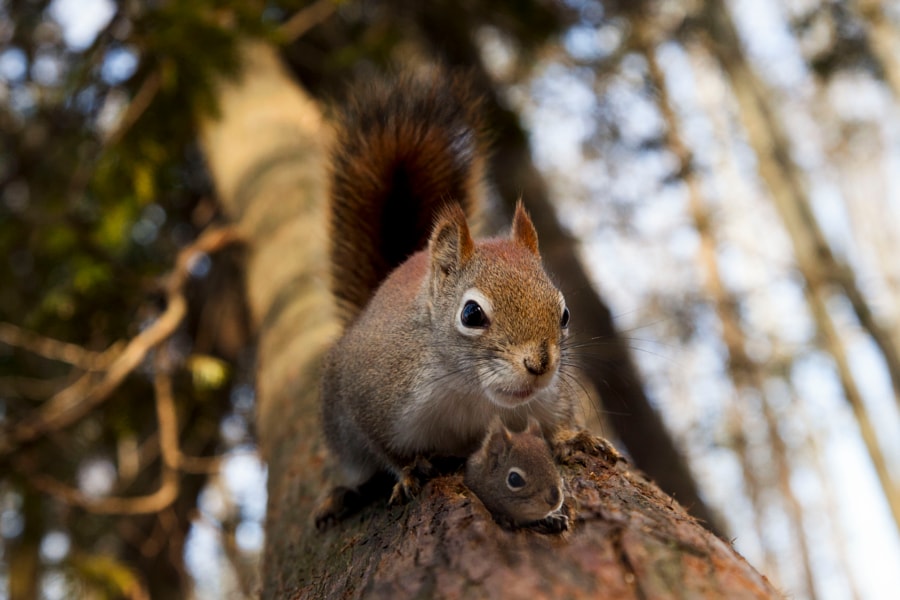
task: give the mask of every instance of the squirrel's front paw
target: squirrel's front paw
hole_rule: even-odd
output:
[[[540,533],[549,534],[558,534],[569,529],[569,517],[561,512],[557,512],[547,516],[547,517],[529,525],[530,528]]]
[[[339,486],[332,489],[324,499],[319,502],[314,511],[313,515],[316,528],[320,531],[326,530],[336,524],[355,510],[360,505],[360,496],[356,491],[342,486]]]
[[[394,486],[389,501],[389,506],[396,506],[404,504],[413,499],[421,490],[421,484],[417,477],[410,475],[406,475],[403,479],[397,482]]]
[[[563,431],[554,441],[554,448],[557,461],[562,464],[570,464],[577,461],[573,458],[576,454],[581,453],[605,458],[615,463],[626,460],[624,456],[618,452],[610,442],[603,438],[592,434],[588,430],[581,429],[576,431]]]
[[[417,455],[412,462],[402,468],[398,482],[394,485],[391,496],[389,500],[389,506],[395,506],[405,504],[420,493],[424,481],[430,478],[434,475],[434,469],[430,461],[422,455]]]
[[[321,504],[314,510],[314,518],[315,526],[318,531],[326,531],[339,522],[339,519],[336,512],[329,506],[324,506]]]

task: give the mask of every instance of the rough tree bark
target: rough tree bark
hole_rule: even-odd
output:
[[[564,468],[573,520],[572,531],[559,537],[526,531],[511,532],[498,528],[481,504],[466,491],[458,474],[440,477],[427,484],[419,498],[405,506],[387,510],[383,498],[324,535],[314,531],[310,511],[325,482],[317,418],[317,374],[321,355],[338,331],[325,287],[322,201],[324,197],[323,160],[328,131],[314,103],[288,79],[270,47],[247,46],[244,78],[220,85],[221,117],[204,124],[203,142],[224,210],[239,226],[248,243],[247,291],[259,337],[258,402],[258,436],[269,467],[269,501],[262,597],[423,597],[762,598],[777,597],[777,591],[726,543],[710,533],[654,485],[611,456],[575,453],[576,462]]]

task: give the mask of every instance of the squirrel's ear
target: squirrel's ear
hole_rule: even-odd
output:
[[[525,433],[539,437],[543,437],[543,433],[540,424],[536,418],[532,416],[529,416],[528,423]]]
[[[489,428],[484,444],[489,470],[495,469],[512,444],[512,435],[502,422],[499,416],[495,416]]]
[[[432,270],[434,275],[446,276],[462,267],[471,257],[474,252],[474,242],[472,238],[462,209],[459,204],[453,203],[445,206],[438,215],[436,222],[429,244]]]
[[[517,202],[512,227],[512,239],[522,245],[534,254],[539,256],[537,232],[520,198]]]

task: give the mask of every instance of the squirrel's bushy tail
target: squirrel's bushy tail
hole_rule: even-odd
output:
[[[345,325],[354,319],[386,276],[412,254],[427,245],[436,214],[447,203],[458,202],[471,221],[481,212],[484,193],[483,177],[486,157],[486,138],[480,100],[465,77],[434,68],[427,72],[406,73],[388,81],[371,82],[358,88],[348,105],[341,122],[332,159],[330,215],[329,219],[332,290]]]

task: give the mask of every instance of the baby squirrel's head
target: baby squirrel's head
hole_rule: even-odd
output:
[[[543,268],[538,250],[537,232],[520,201],[517,205],[509,238],[473,242],[462,209],[456,204],[449,205],[439,216],[429,243],[430,265],[429,284],[431,316],[434,328],[446,342],[447,357],[471,356],[471,363],[463,366],[476,377],[487,397],[498,406],[512,408],[526,404],[541,393],[554,393],[560,365],[562,343],[567,333],[569,312],[562,294],[550,281]]]
[[[492,423],[481,446],[466,462],[465,483],[470,488],[497,519],[517,525],[523,525],[536,522],[559,510],[563,502],[562,480],[539,424],[534,418],[530,418],[526,430],[521,433],[510,432],[497,416]]]

